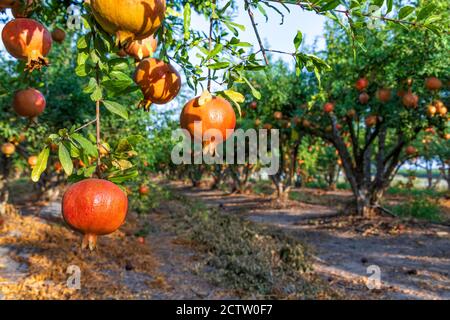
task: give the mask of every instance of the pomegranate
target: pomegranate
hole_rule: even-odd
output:
[[[122,45],[134,40],[141,40],[146,38],[153,34],[161,25],[165,17],[166,5],[166,0],[118,0],[114,1],[108,0],[90,0],[90,5],[95,19],[105,31],[112,35],[116,35],[117,39],[117,43]]]
[[[46,106],[46,102],[45,98],[42,93],[35,89],[29,87],[29,89],[18,91],[15,95],[13,101],[13,108],[15,112],[19,115],[23,117],[33,118],[41,115],[44,111]]]
[[[450,140],[450,133],[448,133],[444,135],[443,138],[446,140]]]
[[[370,98],[370,96],[365,92],[364,92],[360,94],[359,99],[360,104],[365,105],[369,102]]]
[[[405,107],[410,108],[415,108],[418,106],[419,98],[419,97],[411,92],[409,92],[405,94],[402,99],[402,103],[403,103]]]
[[[182,111],[180,119],[181,128],[182,128],[188,131],[193,139],[200,139],[204,144],[206,152],[215,153],[215,147],[222,142],[225,142],[232,134],[236,126],[236,115],[231,105],[228,101],[221,97],[212,96],[207,90],[202,95],[191,100],[185,105]],[[214,137],[210,137],[206,134],[208,130],[214,130],[218,131],[220,135],[220,141],[216,141]],[[209,133],[214,134],[214,132],[210,132]]]
[[[380,102],[385,103],[389,102],[391,98],[391,90],[386,88],[380,88],[379,90],[378,88],[377,95],[376,93],[377,98]]]
[[[142,195],[146,195],[148,194],[150,190],[148,186],[144,185],[141,185],[139,189],[139,194]]]
[[[425,80],[425,86],[427,89],[431,91],[435,91],[440,90],[442,86],[442,81],[435,77],[430,77]]]
[[[446,117],[447,111],[448,113],[447,107],[444,106],[438,109],[440,110],[438,111],[440,115],[444,117],[445,115]]]
[[[145,98],[140,104],[140,107],[144,107],[145,110],[148,111],[152,103],[161,104],[167,103],[174,99],[178,94],[181,88],[181,78],[177,71],[169,64],[157,59],[149,58],[148,59],[142,60],[137,67],[134,78],[136,83],[140,86]]]
[[[27,161],[29,166],[32,168],[33,168],[37,165],[38,161],[38,157],[36,156],[30,156]]]
[[[135,40],[125,47],[125,52],[132,57],[139,61],[140,61],[146,58],[150,57],[156,52],[158,43],[156,39],[152,36],[142,40]]]
[[[250,103],[250,107],[252,110],[256,110],[258,105],[256,101],[254,101]]]
[[[411,156],[416,154],[417,153],[417,149],[416,148],[412,146],[408,146],[405,151],[407,155]]]
[[[70,186],[64,195],[62,202],[62,211],[64,219],[71,228],[84,234],[82,247],[94,250],[96,246],[97,236],[110,234],[117,230],[124,222],[127,214],[128,206],[128,201],[126,193],[113,183],[106,180],[94,179],[87,179]]]
[[[366,89],[367,88],[369,84],[368,80],[364,77],[362,77],[356,81],[355,86],[358,91],[362,91]]]
[[[142,237],[138,237],[137,242],[138,240],[138,243],[143,245],[143,243],[144,245],[146,241],[144,237],[140,236]]]
[[[12,7],[11,6],[13,16],[16,18],[26,18],[30,16],[36,7],[38,2],[40,2],[40,0],[28,0],[22,1],[16,0]]]
[[[27,65],[26,70],[32,71],[36,69],[39,70],[44,66],[48,66],[48,59],[45,58],[50,51],[52,44],[52,39],[50,34],[46,28],[41,24],[33,19],[19,18],[11,21],[6,24],[2,32],[2,40],[7,51],[14,57],[18,59],[27,61]]]
[[[434,116],[437,112],[437,108],[435,106],[431,105],[430,104],[427,108],[427,113],[430,117]]]
[[[255,127],[259,127],[261,124],[261,120],[259,119],[257,119],[254,121]]]
[[[308,120],[304,119],[302,122],[303,127],[308,128],[312,127],[311,126],[311,122]]]
[[[353,119],[357,114],[355,109],[350,109],[347,113],[347,117],[351,119]]]
[[[273,129],[273,125],[271,124],[264,124],[263,127],[263,129],[268,130],[272,130]]]
[[[283,118],[283,113],[278,111],[273,113],[275,114],[273,115],[274,119],[278,120],[282,120]]]
[[[16,149],[15,145],[11,143],[6,143],[1,146],[1,151],[5,156],[9,157],[11,156],[15,153]]]
[[[66,34],[64,30],[60,28],[56,28],[52,31],[51,35],[53,40],[54,41],[58,43],[63,43],[66,37]]]
[[[58,161],[56,162],[55,162],[54,166],[54,170],[58,173],[60,173],[61,172],[63,168],[62,169],[62,164]]]
[[[367,127],[374,127],[378,122],[378,117],[375,115],[370,115],[372,116],[368,116],[365,121]]]
[[[333,103],[328,102],[328,103],[325,104],[323,108],[324,112],[327,113],[331,113],[333,112],[335,107]]]

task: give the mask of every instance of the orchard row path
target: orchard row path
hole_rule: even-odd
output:
[[[401,221],[397,219],[385,217],[371,220],[348,216],[342,213],[337,203],[330,202],[325,205],[309,204],[296,201],[289,201],[285,204],[279,204],[270,197],[250,194],[240,195],[206,189],[192,188],[180,183],[173,183],[170,188],[196,201],[200,201],[223,214],[235,214],[255,222],[269,225],[283,230],[290,235],[302,241],[313,250],[314,268],[332,287],[342,291],[347,298],[380,299],[450,299],[450,228],[416,221]],[[326,197],[326,191],[319,196]]]

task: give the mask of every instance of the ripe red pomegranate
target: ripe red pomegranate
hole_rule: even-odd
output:
[[[31,88],[25,90],[21,90],[16,93],[13,100],[13,108],[15,112],[19,115],[23,117],[33,118],[41,115],[44,111],[46,106],[46,102],[45,98],[42,93],[35,89]]]
[[[411,92],[409,92],[405,94],[402,99],[402,103],[403,103],[405,107],[410,108],[415,108],[418,106],[419,98],[419,97]]]
[[[7,157],[8,157],[12,156],[15,152],[16,148],[14,144],[10,143],[4,143],[1,148],[1,152]]]
[[[252,110],[256,110],[258,105],[256,101],[254,101],[250,103],[250,107]]]
[[[62,211],[64,219],[71,228],[84,234],[82,247],[94,250],[96,246],[97,236],[105,235],[115,232],[124,222],[127,214],[128,206],[128,201],[126,193],[113,183],[106,180],[94,179],[89,179],[77,183],[69,187],[64,196],[62,202]]]
[[[360,104],[365,105],[369,102],[370,98],[370,97],[366,92],[362,92],[359,97],[359,100]]]
[[[118,43],[122,45],[131,41],[144,39],[155,33],[155,32],[161,25],[165,17],[166,5],[166,0],[117,0],[113,1],[109,0],[91,0],[86,2],[90,3],[93,14],[95,18],[105,31],[112,35],[116,35]]]
[[[425,86],[427,89],[431,91],[435,91],[440,90],[442,86],[442,81],[435,77],[430,77],[425,80]]]
[[[416,154],[417,153],[417,149],[416,148],[412,146],[408,146],[405,151],[407,155],[411,156]]]
[[[147,112],[148,111],[152,103],[159,104],[165,104],[173,100],[178,94],[181,88],[181,78],[177,71],[169,64],[157,59],[149,58],[148,59],[142,60],[137,67],[134,78],[136,83],[139,85],[144,95],[145,99],[139,106],[144,108]]]
[[[205,91],[202,95],[191,100],[185,105],[182,111],[180,119],[181,128],[182,128],[188,131],[193,139],[201,140],[206,148],[206,152],[214,153],[216,146],[222,142],[225,142],[233,133],[236,126],[236,115],[231,105],[228,101],[221,97],[212,96],[209,92]],[[214,135],[219,134],[219,141],[216,141]],[[209,132],[213,136],[207,136]],[[215,130],[216,132],[210,131],[208,130]]]
[[[379,88],[377,92],[377,98],[380,102],[385,103],[389,102],[391,98],[391,90],[386,88]]]
[[[63,29],[59,28],[55,28],[52,32],[51,34],[53,41],[57,42],[58,43],[63,43],[66,37],[66,33]]]
[[[364,76],[356,81],[355,86],[358,91],[362,91],[366,89],[368,87],[369,83],[369,82]]]
[[[2,32],[2,37],[3,43],[7,51],[14,57],[18,59],[27,61],[27,65],[26,70],[32,71],[36,69],[39,70],[44,66],[48,66],[48,59],[45,58],[50,51],[52,44],[52,39],[50,34],[44,26],[38,22],[32,19],[19,18],[11,21],[6,24]]]
[[[324,112],[327,113],[331,113],[333,112],[335,107],[333,103],[328,102],[328,103],[325,104],[323,108]]]
[[[139,189],[139,194],[142,195],[147,195],[150,191],[149,187],[145,185],[141,185]]]
[[[142,40],[135,40],[125,47],[125,52],[132,57],[139,61],[150,57],[156,52],[158,44],[157,40],[152,36]]]

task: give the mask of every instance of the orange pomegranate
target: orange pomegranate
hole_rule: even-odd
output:
[[[181,78],[177,71],[169,64],[157,59],[149,58],[141,61],[137,67],[134,78],[136,82],[143,92],[145,99],[140,103],[140,107],[142,107],[147,111],[148,111],[152,103],[159,104],[164,104],[173,100],[178,94],[181,88]]]
[[[427,108],[427,113],[430,117],[435,115],[437,112],[437,108],[435,106],[431,105],[430,104]]]
[[[435,91],[440,90],[442,86],[442,81],[435,77],[430,77],[425,80],[425,86],[427,89],[431,91]]]
[[[66,37],[66,34],[64,30],[60,28],[56,28],[52,31],[51,35],[53,40],[54,41],[58,43],[63,43]]]
[[[261,120],[259,119],[255,119],[255,122],[254,123],[256,127],[259,127],[261,124]]]
[[[191,100],[185,105],[182,111],[180,119],[181,128],[182,128],[188,131],[193,139],[200,140],[203,142],[207,152],[214,153],[215,147],[222,142],[225,142],[233,133],[236,126],[236,115],[231,105],[228,101],[221,97],[212,96],[209,92],[205,91],[202,95]],[[207,133],[213,135],[218,134],[221,141],[217,141]],[[216,132],[210,131],[208,130],[215,130]]]
[[[350,109],[347,113],[347,117],[351,119],[355,117],[356,115],[357,114],[355,109]]]
[[[450,140],[450,133],[448,133],[443,136],[445,140]]]
[[[411,92],[408,92],[403,96],[402,101],[403,105],[408,108],[415,108],[418,106],[419,98],[419,97]]]
[[[370,97],[366,92],[362,92],[359,96],[359,100],[360,104],[365,105],[369,102],[370,98]]]
[[[380,102],[385,103],[389,102],[391,98],[391,90],[386,88],[381,88],[377,90],[377,95],[376,93],[377,98]]]
[[[134,40],[141,40],[146,38],[153,34],[161,25],[165,17],[166,5],[166,0],[117,0],[113,1],[109,0],[90,0],[89,2],[95,19],[106,32],[117,37],[117,43],[124,44]]]
[[[445,115],[446,117],[447,111],[448,113],[447,107],[444,106],[440,108],[439,109],[438,111],[440,115],[444,117]]]
[[[15,145],[11,143],[4,143],[1,148],[1,152],[6,156],[9,157],[13,155],[15,153],[16,149]]]
[[[283,113],[278,111],[274,112],[274,116],[273,114],[274,119],[278,120],[282,120],[283,118]]]
[[[106,180],[94,179],[87,179],[70,186],[64,195],[62,202],[62,213],[65,221],[71,228],[84,234],[82,247],[94,250],[96,246],[97,236],[106,235],[114,232],[122,225],[126,218],[128,207],[128,201],[126,193],[113,183]]]
[[[125,47],[125,52],[130,56],[134,58],[139,61],[150,57],[156,52],[158,44],[156,39],[152,36],[149,37],[142,40],[135,40]]]
[[[19,18],[11,21],[6,24],[2,32],[2,40],[7,51],[14,57],[18,59],[27,61],[27,65],[26,70],[32,71],[36,69],[39,70],[44,66],[48,65],[48,59],[45,58],[50,51],[52,44],[52,39],[48,30],[41,24],[33,19]]]
[[[45,98],[42,93],[35,89],[31,88],[25,90],[21,90],[16,93],[13,100],[13,108],[15,112],[19,115],[23,117],[33,118],[41,115],[44,111],[46,106],[46,102]]]
[[[36,156],[30,156],[27,161],[28,165],[32,168],[33,168],[37,165],[38,161],[38,157]]]
[[[324,112],[327,113],[331,113],[333,112],[335,107],[333,103],[328,102],[328,103],[325,104],[323,108]]]
[[[355,82],[355,87],[358,91],[362,91],[366,89],[367,88],[369,84],[368,80],[364,77],[358,79],[356,83]]]
[[[267,124],[269,123],[263,125],[263,129],[268,130],[272,130],[273,129],[273,125],[271,124]]]
[[[378,117],[375,115],[370,115],[372,116],[368,116],[365,121],[367,127],[374,127],[378,122]]]
[[[142,195],[146,195],[148,194],[150,190],[148,186],[144,185],[141,185],[139,189],[139,194]]]
[[[62,170],[62,164],[58,161],[56,162],[55,162],[54,166],[54,170],[58,173],[60,173]]]

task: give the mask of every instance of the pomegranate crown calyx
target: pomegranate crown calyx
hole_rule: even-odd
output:
[[[207,90],[205,90],[201,95],[198,100],[199,107],[200,106],[202,106],[206,104],[212,100],[213,98],[212,94]]]

